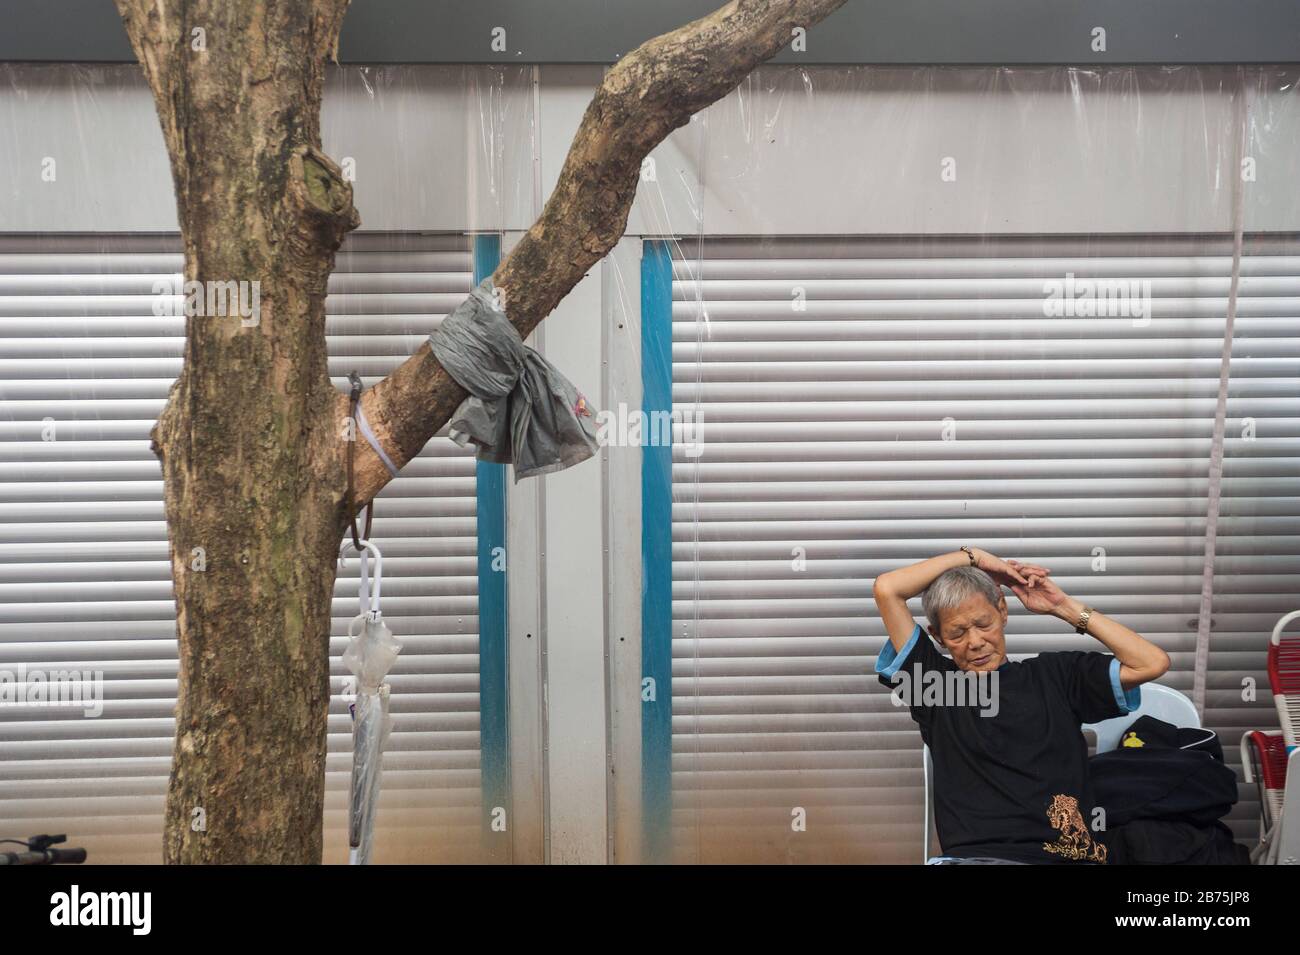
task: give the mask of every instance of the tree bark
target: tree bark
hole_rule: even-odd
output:
[[[155,96],[173,172],[188,282],[258,282],[258,323],[239,315],[187,315],[184,363],[152,436],[162,463],[179,644],[179,683],[173,765],[166,805],[164,859],[168,862],[319,862],[321,854],[331,600],[342,524],[344,487],[340,399],[327,374],[324,301],[335,252],[346,232],[359,224],[347,182],[320,150],[320,104],[326,58],[334,46],[347,0],[310,3],[119,0],[119,8]]]
[[[338,167],[321,152],[319,117],[324,74],[349,0],[115,0],[153,93],[171,162],[185,254],[185,279],[202,283],[257,282],[261,312],[255,325],[242,315],[187,315],[184,364],[152,436],[163,470],[180,657],[175,741],[166,812],[164,858],[167,863],[315,863],[321,860],[331,597],[346,512],[347,397],[334,389],[327,374],[324,299],[336,249],[359,219]],[[644,156],[691,115],[733,89],[748,72],[789,43],[795,27],[811,28],[845,0],[736,0],[713,14],[640,46],[609,71],[588,108],[545,212],[493,275],[510,319],[525,337],[623,235]],[[366,415],[393,460],[404,465],[444,425],[466,394],[436,362],[427,344],[363,398]],[[367,443],[356,444],[358,505],[370,500],[391,477]]]

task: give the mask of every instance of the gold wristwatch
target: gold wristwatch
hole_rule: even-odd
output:
[[[1089,621],[1094,609],[1090,607],[1085,607],[1081,614],[1078,622],[1075,628],[1077,633],[1086,635]]]

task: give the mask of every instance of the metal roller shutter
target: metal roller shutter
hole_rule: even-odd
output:
[[[154,280],[178,281],[183,261],[174,236],[118,235],[0,236],[0,627],[0,669],[102,671],[103,715],[29,705],[0,707],[0,836],[24,837],[38,831],[63,831],[96,862],[152,862],[160,859],[162,816],[172,744],[177,667],[160,470],[147,437],[180,364],[184,319],[153,316]],[[480,854],[475,464],[472,456],[440,435],[380,497],[372,534],[385,552],[384,613],[405,648],[392,673],[394,729],[387,752],[375,861],[474,861]],[[339,255],[327,302],[331,373],[341,390],[353,368],[371,385],[413,351],[438,321],[468,294],[473,280],[470,248],[466,237],[372,233],[350,236]],[[334,602],[325,861],[344,862],[351,744],[341,662],[348,620],[357,612],[355,559],[341,575]],[[52,421],[55,440],[42,440]]]
[[[871,671],[885,635],[871,597],[870,583],[880,572],[970,543],[1050,565],[1063,588],[1153,639],[1171,653],[1173,668],[1163,681],[1190,695],[1202,573],[1211,442],[1231,260],[1230,237],[1096,237],[713,239],[687,242],[674,252],[673,411],[702,417],[703,455],[687,457],[679,424],[673,451],[673,768],[675,857],[680,861],[919,861],[922,817],[920,739],[905,710],[895,709]],[[1273,725],[1264,664],[1267,633],[1300,593],[1300,239],[1247,237],[1234,341],[1213,618],[1207,725],[1221,732],[1228,760],[1235,764],[1241,728]],[[1143,327],[1126,317],[1045,317],[1045,281],[1075,277],[1150,280],[1152,321]],[[1053,620],[1029,615],[1009,594],[1008,644],[1013,655],[1100,646]],[[1239,839],[1255,838],[1256,793],[1245,788],[1230,821]],[[1256,703],[1241,701],[1243,675],[1265,688]],[[807,813],[807,832],[792,830],[799,807]],[[1255,419],[1254,438],[1241,437],[1244,418]]]

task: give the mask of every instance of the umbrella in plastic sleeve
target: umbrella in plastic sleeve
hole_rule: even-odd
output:
[[[352,705],[353,725],[353,763],[349,818],[350,864],[369,864],[372,849],[374,824],[380,788],[382,754],[391,726],[389,714],[389,686],[383,682],[401,650],[401,645],[384,623],[379,607],[382,555],[374,545],[364,540],[360,542],[361,572],[360,596],[362,611],[349,625],[349,643],[342,660],[356,678],[356,702]],[[375,559],[373,583],[368,572],[368,557],[372,553]]]

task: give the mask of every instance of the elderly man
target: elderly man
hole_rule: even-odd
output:
[[[1129,628],[1066,595],[1050,578],[1050,568],[999,558],[978,548],[967,547],[880,575],[873,585],[875,599],[889,637],[875,665],[881,682],[890,688],[925,683],[952,686],[955,671],[964,671],[994,692],[994,705],[979,705],[972,698],[944,699],[945,693],[911,694],[910,711],[933,755],[936,824],[946,863],[1105,863],[1107,849],[1097,837],[1087,773],[1087,747],[1079,725],[1126,714],[1140,705],[1140,684],[1159,678],[1169,668],[1168,654]],[[1084,651],[1046,652],[1019,662],[1007,661],[1004,631],[1009,612],[1001,587],[1007,585],[1030,612],[1055,616],[1101,642],[1111,653]],[[930,639],[912,618],[905,601],[921,593]],[[941,655],[930,638],[948,651],[952,658]]]

